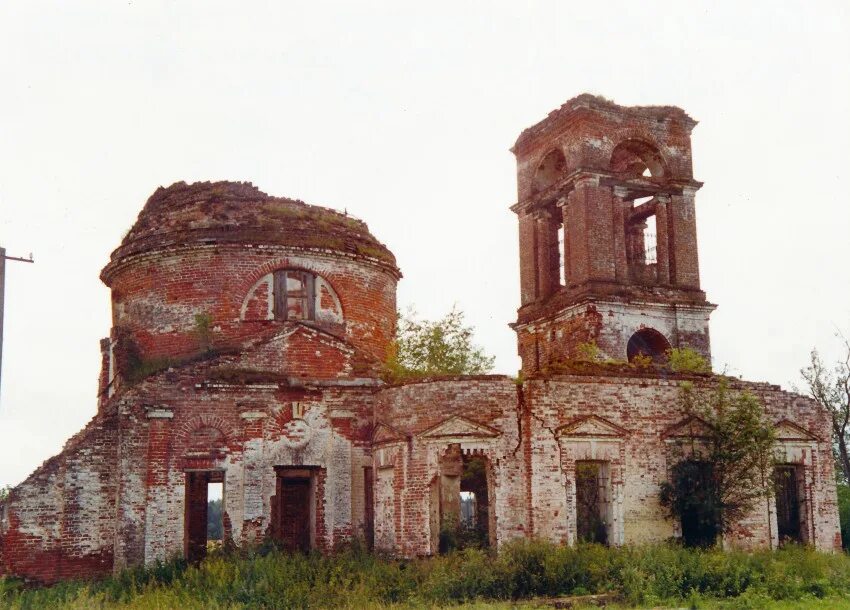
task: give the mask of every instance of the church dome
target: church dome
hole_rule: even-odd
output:
[[[111,268],[124,258],[147,252],[196,244],[245,244],[290,246],[295,248],[329,250],[345,254],[374,259],[395,268],[395,259],[392,253],[372,235],[364,222],[332,209],[307,204],[299,200],[270,196],[248,182],[201,182],[190,184],[181,181],[166,187],[160,187],[149,198],[133,226],[111,256],[111,261],[104,270],[104,276],[109,275]]]

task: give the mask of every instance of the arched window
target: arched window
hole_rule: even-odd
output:
[[[646,328],[638,331],[632,335],[628,342],[627,349],[627,355],[629,362],[639,355],[648,356],[652,358],[653,362],[660,363],[664,362],[666,357],[666,353],[671,347],[669,341],[659,332],[650,328]]]
[[[339,325],[344,323],[340,299],[333,287],[326,278],[309,271],[300,269],[284,268],[266,274],[259,278],[248,292],[243,300],[240,311],[240,320],[245,321],[278,320],[307,320],[326,325]]]
[[[274,318],[280,320],[315,320],[316,316],[316,275],[305,271],[284,269],[274,272]]]
[[[613,171],[622,177],[627,178],[649,177],[658,178],[663,177],[665,173],[664,163],[660,154],[654,146],[640,140],[629,139],[618,144],[613,151],[610,164]]]
[[[561,150],[556,149],[549,152],[543,159],[536,169],[532,184],[532,192],[535,193],[541,192],[554,183],[564,174],[566,167],[566,161],[564,155]]]

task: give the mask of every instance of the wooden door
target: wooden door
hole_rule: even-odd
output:
[[[185,533],[184,540],[184,547],[186,559],[191,562],[197,562],[205,557],[207,548],[208,494],[208,472],[187,472],[186,477],[186,492],[184,522]]]
[[[281,542],[286,550],[306,552],[310,551],[310,479],[281,479],[281,495],[279,507]]]

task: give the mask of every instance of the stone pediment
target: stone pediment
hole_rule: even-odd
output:
[[[403,441],[404,439],[404,435],[394,428],[386,424],[380,422],[375,425],[372,435],[372,443],[376,445],[393,443]]]
[[[605,419],[595,415],[591,415],[585,417],[579,418],[556,429],[557,436],[576,437],[617,438],[628,436],[629,431]]]
[[[690,415],[683,420],[667,428],[660,436],[664,439],[701,438],[708,438],[712,433],[712,427],[702,419],[694,415]]]
[[[473,421],[461,416],[453,416],[440,423],[420,433],[418,437],[425,440],[434,439],[457,438],[461,439],[468,438],[475,438],[488,439],[497,437],[502,433],[493,428]]]
[[[780,421],[775,425],[776,439],[779,442],[800,441],[809,442],[818,441],[819,439],[802,427],[786,419]]]

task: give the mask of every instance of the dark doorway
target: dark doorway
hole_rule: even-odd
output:
[[[798,469],[795,465],[781,465],[774,468],[774,487],[775,493],[778,537],[780,545],[787,543],[802,543]]]
[[[575,473],[576,491],[576,515],[577,537],[579,542],[589,542],[603,544],[608,544],[608,534],[607,519],[609,511],[609,492],[608,463],[599,461],[577,461]]]
[[[277,492],[272,502],[273,514],[273,535],[286,550],[297,552],[309,552],[312,547],[312,537],[314,517],[313,510],[313,470],[308,468],[277,468]]]
[[[489,494],[487,476],[487,459],[480,455],[468,455],[464,454],[462,459],[463,467],[460,483],[459,513],[461,529],[466,532],[469,539],[467,543],[484,547],[490,545],[490,521]]]
[[[209,536],[210,519],[209,506],[209,488],[211,484],[222,484],[224,479],[222,471],[194,471],[186,473],[184,525],[184,553],[187,560],[191,562],[198,562],[206,556]],[[221,494],[223,502],[223,484]]]
[[[707,462],[691,459],[677,463],[673,470],[673,485],[678,487],[681,505],[678,512],[681,516],[682,540],[686,547],[709,547],[714,545],[720,532],[719,509],[719,500],[714,482],[712,465]]]

